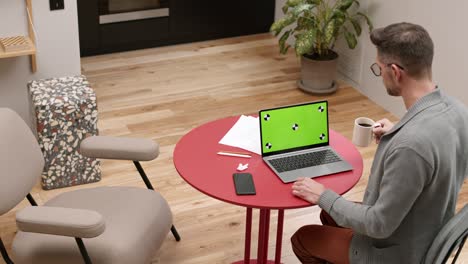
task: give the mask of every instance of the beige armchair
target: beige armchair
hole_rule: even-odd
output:
[[[181,239],[172,223],[172,214],[166,201],[158,192],[154,191],[139,162],[153,159],[158,156],[158,145],[149,140],[103,137],[93,137],[82,141],[81,150],[83,155],[100,158],[123,159],[133,160],[145,183],[150,190],[132,187],[101,187],[77,190],[63,193],[48,201],[42,206],[32,206],[19,211],[16,216],[18,231],[14,239],[12,248],[14,261],[18,264],[59,264],[92,263],[107,264],[150,263],[151,259],[163,242],[171,228],[176,241]],[[37,204],[29,193],[41,175],[44,163],[37,141],[24,121],[12,110],[0,107],[0,168],[0,216],[13,208],[27,196],[32,205]],[[8,255],[0,237],[0,251],[7,264],[14,263]]]

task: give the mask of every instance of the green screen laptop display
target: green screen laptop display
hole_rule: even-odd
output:
[[[285,150],[307,148],[305,147],[316,145],[328,145],[329,136],[328,133],[328,109],[327,100],[321,102],[298,105],[260,111],[259,116],[261,133],[262,153],[265,154],[276,152],[280,152]]]

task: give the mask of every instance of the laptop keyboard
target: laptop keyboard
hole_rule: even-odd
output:
[[[270,164],[279,172],[289,171],[309,167],[331,163],[341,161],[341,160],[333,151],[329,150],[324,150],[302,154],[274,159],[270,160]]]

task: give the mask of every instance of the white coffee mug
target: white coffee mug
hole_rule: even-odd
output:
[[[355,120],[354,125],[353,136],[352,141],[354,145],[362,147],[367,147],[372,141],[374,137],[373,134],[373,127],[375,123],[372,119],[365,117],[360,117],[356,119]]]

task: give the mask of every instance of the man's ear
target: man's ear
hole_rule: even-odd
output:
[[[402,73],[401,69],[394,64],[391,64],[391,69],[393,73],[393,77],[396,82],[401,82],[402,74]]]

